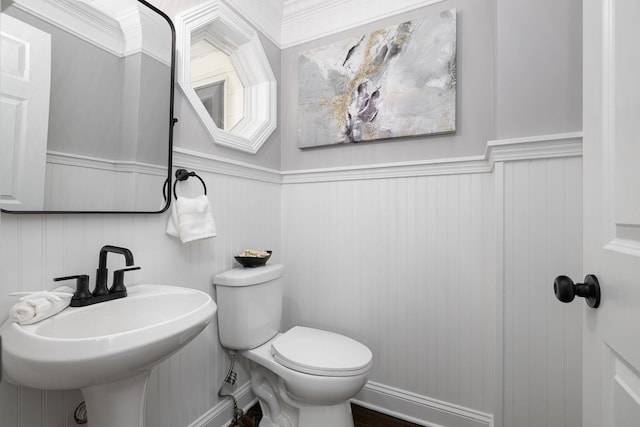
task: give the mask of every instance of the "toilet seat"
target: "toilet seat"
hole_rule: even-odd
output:
[[[304,373],[323,376],[353,376],[368,372],[372,362],[372,353],[366,346],[352,339],[342,335],[326,331],[305,327],[297,326],[280,335],[271,344],[271,354],[278,363],[290,369]]]

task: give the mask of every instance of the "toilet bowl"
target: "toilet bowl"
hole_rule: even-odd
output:
[[[225,348],[237,351],[250,362],[251,387],[263,411],[263,417],[259,427],[354,427],[349,400],[357,394],[366,384],[372,363],[372,353],[366,346],[348,337],[336,333],[308,327],[296,326],[283,333],[277,332],[280,326],[282,293],[282,276],[285,268],[281,265],[272,265],[263,267],[235,269],[218,275],[214,278],[217,293],[218,321],[221,343]]]

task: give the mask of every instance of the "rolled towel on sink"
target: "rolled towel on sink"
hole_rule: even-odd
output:
[[[22,325],[29,325],[45,319],[58,313],[68,307],[73,294],[73,289],[67,286],[63,286],[50,291],[18,292],[10,294],[10,296],[18,296],[22,295],[18,302],[11,307],[9,311],[9,319]]]

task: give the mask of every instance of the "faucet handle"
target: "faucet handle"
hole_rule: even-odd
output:
[[[71,301],[84,299],[93,297],[89,289],[89,276],[85,274],[81,275],[77,275],[69,276],[54,278],[53,281],[55,282],[67,280],[76,279],[76,290]]]
[[[108,293],[123,292],[126,294],[126,289],[124,285],[124,273],[128,271],[138,270],[142,268],[138,266],[133,267],[129,267],[114,271],[113,278],[113,284]]]

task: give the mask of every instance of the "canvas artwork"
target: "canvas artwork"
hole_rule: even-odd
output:
[[[456,9],[450,9],[439,14],[415,21],[410,21],[314,49],[299,55],[298,64],[299,88],[298,93],[298,147],[303,148],[325,145],[351,143],[401,137],[454,132],[456,124]]]

